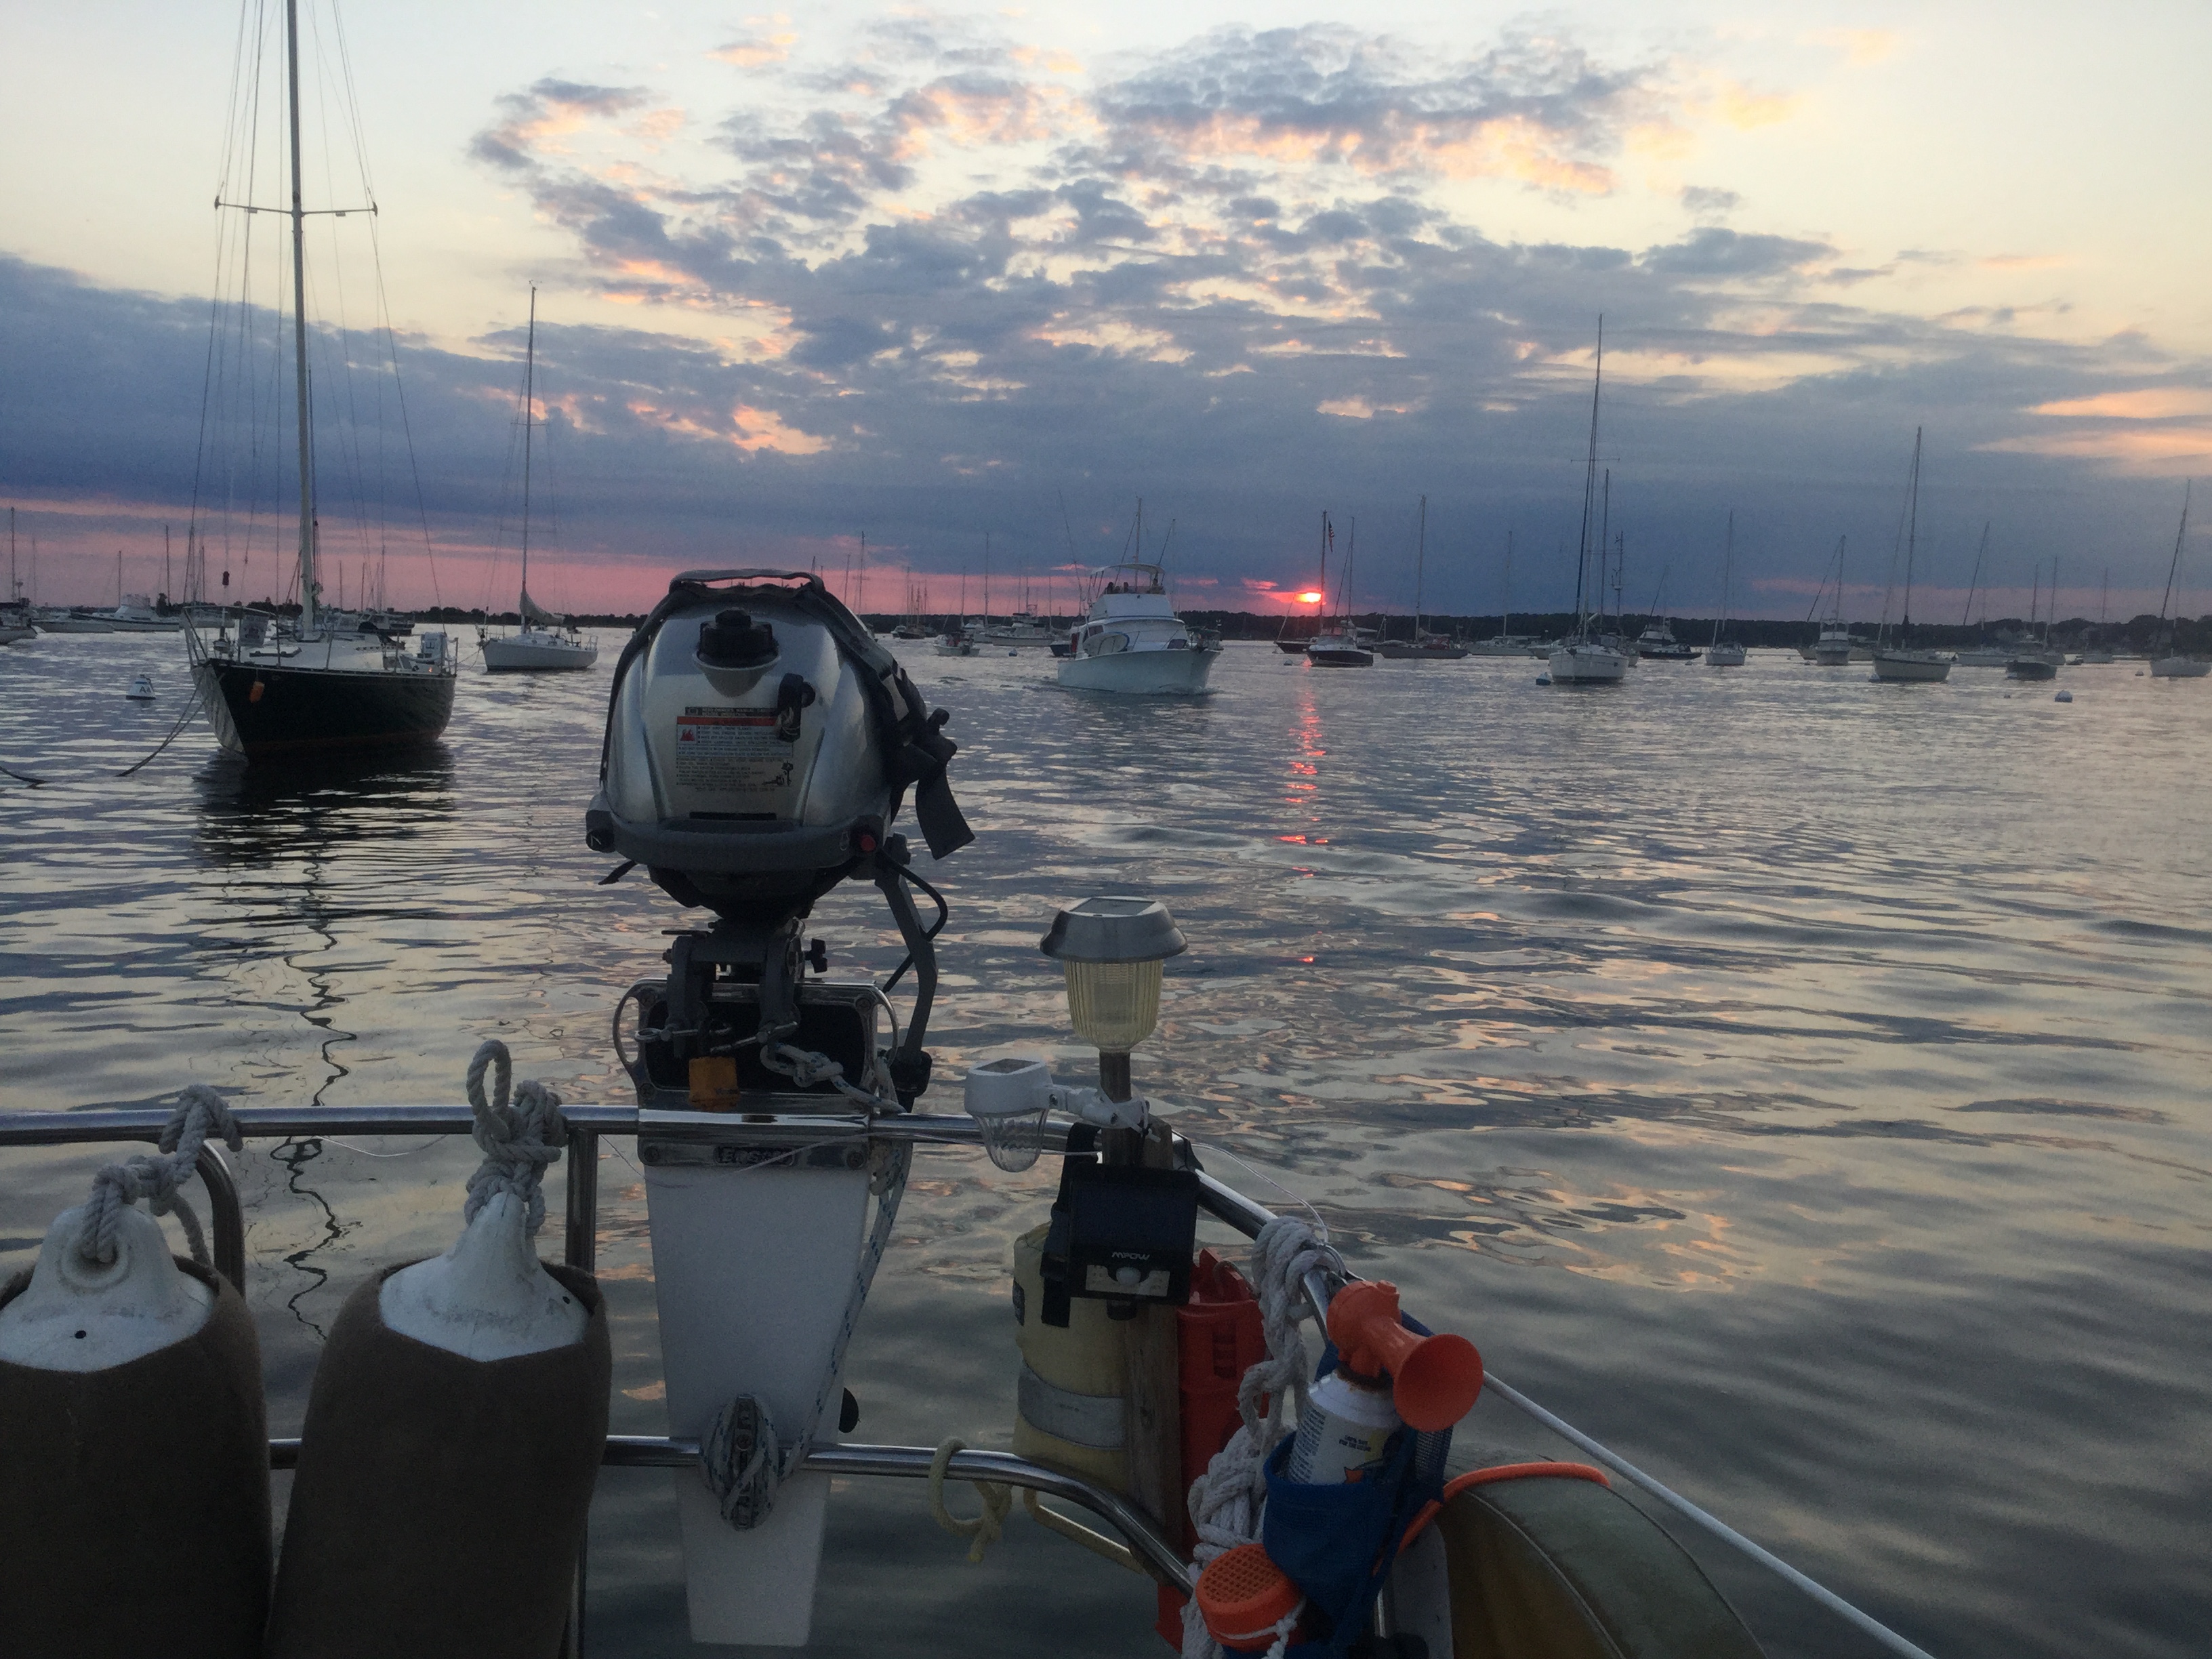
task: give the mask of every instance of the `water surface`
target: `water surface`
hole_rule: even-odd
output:
[[[1204,701],[1133,705],[1060,694],[1040,653],[910,663],[963,745],[954,777],[979,842],[931,872],[955,902],[935,1042],[941,1077],[996,1054],[1042,1053],[1079,1077],[1055,972],[1034,948],[1054,904],[1103,890],[1158,895],[1191,938],[1137,1075],[1230,1179],[1276,1204],[1275,1181],[1316,1205],[1358,1267],[1397,1279],[1424,1317],[1467,1331],[1497,1371],[1942,1656],[2200,1654],[2212,1616],[2205,1553],[2212,1462],[2202,1334],[2212,1320],[2212,1121],[2203,1088],[2212,1048],[2212,686],[2138,678],[2133,663],[2061,672],[2073,703],[1968,669],[1942,687],[1887,687],[1766,653],[1740,671],[1647,665],[1620,690],[1547,690],[1512,659],[1316,672],[1260,647],[1231,647]],[[653,972],[679,912],[638,877],[611,889],[580,837],[613,647],[579,677],[464,677],[447,741],[422,757],[271,778],[219,756],[198,723],[135,778],[111,778],[171,730],[190,698],[179,644],[156,636],[60,636],[0,651],[0,763],[55,781],[34,791],[0,777],[0,1096],[11,1109],[149,1103],[196,1079],[254,1103],[444,1102],[487,1035],[572,1099],[623,1099],[605,1031],[619,989]],[[1146,1588],[1020,1520],[979,1570],[903,1484],[840,1492],[816,1628],[826,1652],[1152,1653]],[[924,1160],[854,1355],[864,1438],[1006,1443],[1015,1362],[1003,1294],[1009,1240],[1042,1215],[1048,1179],[942,1153]],[[362,1274],[451,1237],[469,1146],[317,1140],[249,1148],[250,1251],[277,1428],[297,1425],[323,1326]],[[665,1475],[612,1471],[600,1484],[592,1564],[595,1648],[618,1655],[687,1653]],[[661,1431],[649,1261],[632,1149],[608,1144],[602,1255],[617,1322],[618,1430]],[[1870,1650],[1791,1592],[1694,1545],[1777,1655]],[[14,1153],[0,1194],[0,1271],[21,1263],[94,1160]],[[816,927],[847,969],[896,960],[870,892],[826,900]],[[1558,1450],[1508,1407],[1486,1400],[1472,1433]],[[151,707],[120,697],[141,666],[163,691]]]

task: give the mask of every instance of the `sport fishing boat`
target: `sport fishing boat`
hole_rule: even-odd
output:
[[[2174,630],[2167,620],[2185,539],[2191,485],[2185,483],[2184,503],[2168,578],[2161,605],[2149,667],[2151,677],[2158,678],[2201,678],[2212,672],[2212,660],[2184,654],[2174,648]]]
[[[815,576],[738,569],[679,576],[615,665],[599,787],[581,816],[584,842],[704,921],[672,933],[662,972],[609,994],[626,1101],[565,1102],[487,1042],[468,1060],[461,1105],[234,1104],[198,1083],[165,1108],[0,1113],[0,1149],[151,1140],[159,1149],[103,1168],[0,1299],[0,1586],[11,1651],[27,1654],[582,1656],[596,1652],[581,1568],[600,1468],[665,1468],[676,1502],[663,1547],[683,1577],[695,1644],[808,1645],[830,1504],[857,1480],[926,1481],[936,1522],[980,1562],[1013,1510],[1127,1571],[1129,1597],[1176,1653],[1509,1659],[1580,1654],[1759,1659],[1758,1639],[1645,1500],[1773,1571],[1902,1659],[1922,1651],[1510,1385],[1462,1335],[1420,1324],[1420,1305],[1303,1218],[1273,1214],[1217,1176],[1141,1090],[1133,1055],[1158,1027],[1164,962],[1194,945],[1163,905],[1142,895],[1098,894],[1045,915],[1039,951],[1065,975],[1068,1024],[1097,1065],[1075,1079],[1017,1054],[936,1081],[927,1042],[940,981],[933,941],[950,909],[898,825],[908,806],[937,880],[972,835],[951,793],[947,720]],[[301,1431],[270,1439],[238,1186],[226,1150],[296,1135],[473,1136],[483,1154],[443,1255],[372,1267],[342,1306],[319,1348]],[[876,1272],[900,1219],[939,1189],[914,1172],[933,1153],[980,1151],[1007,1172],[1048,1160],[1058,1179],[1012,1243],[995,1362],[1017,1381],[1010,1451],[966,1449],[967,1404],[935,1447],[857,1441],[862,1404],[842,1383]],[[646,1206],[668,1431],[609,1435],[611,1336],[596,1267],[599,1173],[610,1136],[633,1140]],[[873,889],[908,950],[889,982],[836,970],[805,936],[816,906]],[[1486,1392],[1573,1449],[1466,1443],[1454,1431]],[[152,1468],[176,1503],[151,1511],[116,1502]],[[975,1321],[953,1309],[938,1336],[974,1359]],[[271,1526],[270,1470],[293,1474],[281,1546]],[[1249,1252],[1198,1244],[1201,1215],[1249,1242]],[[837,1594],[868,1594],[864,1562],[838,1562]],[[946,1483],[975,1485],[981,1511],[957,1514]],[[968,1646],[972,1632],[922,1630],[928,1649]],[[174,1253],[158,1215],[174,1215],[191,1253]],[[920,1346],[933,1333],[909,1316],[896,1340]],[[911,970],[904,1020],[889,997]]]
[[[1054,661],[1058,683],[1063,689],[1088,692],[1133,695],[1193,695],[1202,691],[1220,651],[1176,615],[1165,588],[1161,566],[1130,562],[1092,572],[1097,589],[1083,619],[1068,633],[1069,654]]]
[[[1548,658],[1548,680],[1553,686],[1621,684],[1633,655],[1599,631],[1598,607],[1601,605],[1602,580],[1591,569],[1593,515],[1597,514],[1598,555],[1602,563],[1607,516],[1609,512],[1609,478],[1604,497],[1600,495],[1597,451],[1602,368],[1602,317],[1599,318],[1589,442],[1586,461],[1585,489],[1578,543],[1575,623],[1568,635],[1552,649]]]
[[[1687,662],[1696,660],[1700,653],[1696,648],[1676,638],[1668,620],[1661,617],[1646,625],[1634,642],[1638,658],[1649,660]]]
[[[164,615],[156,608],[149,596],[141,593],[126,594],[106,618],[112,631],[135,633],[174,633],[181,630],[185,623],[181,615]]]
[[[1889,642],[1886,617],[1872,653],[1873,677],[1877,682],[1936,683],[1947,679],[1955,659],[1950,653],[1910,647],[1910,613],[1917,541],[1917,498],[1922,453],[1922,430],[1917,428],[1908,483],[1906,516],[1902,530],[1905,546],[1905,574],[1902,619],[1895,644]]]
[[[299,512],[295,566],[301,603],[296,619],[270,622],[257,611],[229,610],[210,638],[187,621],[185,641],[198,698],[222,747],[253,760],[311,751],[338,751],[420,744],[439,737],[451,720],[457,661],[442,631],[426,633],[412,654],[375,635],[325,624],[317,572],[319,536],[306,287],[306,225],[301,162],[299,51],[296,6],[288,6],[285,15],[289,171],[293,361]],[[264,210],[252,203],[228,204],[252,214]]]
[[[520,577],[518,611],[520,628],[514,634],[494,635],[479,629],[479,647],[487,672],[574,672],[590,668],[597,659],[597,646],[574,627],[535,604],[528,589],[532,501],[532,434],[537,423],[534,380],[535,286],[531,285],[525,378],[520,411],[524,439],[520,532]]]

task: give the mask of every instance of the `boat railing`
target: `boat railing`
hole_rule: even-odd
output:
[[[842,1139],[908,1141],[919,1146],[981,1146],[981,1127],[968,1115],[719,1114],[702,1124],[696,1115],[648,1112],[634,1104],[565,1104],[563,1262],[587,1273],[596,1269],[599,1144],[602,1137],[634,1135],[647,1122],[655,1137],[710,1139],[721,1144],[813,1147]],[[1925,1651],[1508,1384],[1486,1365],[1483,1386],[1714,1537],[1770,1571],[1903,1659],[1932,1659]],[[1024,1487],[1084,1506],[1121,1534],[1145,1572],[1188,1595],[1194,1577],[1178,1548],[1144,1514],[1107,1487],[1006,1453],[965,1450],[952,1455],[947,1477]],[[467,1105],[233,1107],[232,1116],[246,1139],[327,1138],[343,1135],[468,1136],[476,1119]],[[0,1112],[0,1148],[157,1140],[173,1113],[165,1108]],[[214,1268],[243,1292],[246,1265],[243,1206],[227,1159],[212,1140],[202,1146],[197,1165],[210,1212],[209,1249]],[[848,1477],[927,1479],[935,1448],[835,1442],[808,1450],[805,1469]],[[699,1443],[682,1437],[609,1435],[603,1467],[696,1467]],[[1266,1207],[1199,1169],[1200,1208],[1249,1239],[1277,1218]],[[561,1659],[580,1659],[585,1649],[585,1576],[580,1558]],[[298,1439],[271,1439],[270,1468],[283,1470],[296,1465]],[[1068,1123],[1047,1124],[1041,1150],[1063,1152]],[[1306,1282],[1316,1309],[1326,1309],[1329,1291],[1316,1273]],[[1197,1149],[1178,1134],[1176,1152],[1197,1168]]]

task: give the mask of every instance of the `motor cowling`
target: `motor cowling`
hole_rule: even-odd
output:
[[[931,800],[952,748],[895,661],[814,577],[803,573],[746,571],[687,573],[624,650],[611,693],[599,791],[586,817],[588,844],[640,862],[679,903],[708,906],[729,919],[769,927],[799,913],[877,848],[909,783],[918,786],[916,810],[938,857],[969,838],[945,792],[952,826],[932,826]]]

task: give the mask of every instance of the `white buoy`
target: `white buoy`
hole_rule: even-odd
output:
[[[532,1241],[545,1214],[538,1182],[562,1143],[557,1098],[538,1084],[525,1082],[508,1109],[509,1063],[503,1045],[486,1043],[470,1068],[470,1092],[486,1162],[471,1180],[465,1231],[442,1256],[386,1271],[352,1292],[332,1327],[313,1383],[264,1652],[271,1659],[377,1659],[403,1653],[427,1659],[543,1659],[559,1645],[607,1426],[611,1352],[604,1304],[589,1274],[539,1262]],[[499,1066],[495,1103],[484,1102],[483,1071]]]
[[[142,673],[132,680],[125,695],[127,700],[138,701],[154,701],[156,696],[150,676]]]
[[[185,1659],[229,1659],[257,1652],[267,1608],[270,1538],[266,1422],[254,1325],[237,1290],[205,1265],[173,1257],[161,1224],[135,1200],[169,1206],[211,1127],[239,1144],[219,1097],[196,1088],[172,1122],[163,1158],[140,1156],[101,1171],[89,1202],[61,1213],[46,1236],[36,1266],[0,1290],[0,1652],[106,1659],[157,1652]]]

